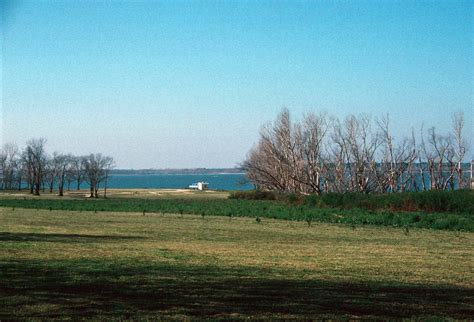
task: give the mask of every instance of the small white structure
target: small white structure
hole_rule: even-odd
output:
[[[205,182],[198,182],[193,184],[192,184],[187,188],[197,190],[203,191],[201,190],[207,190],[208,188],[209,183]]]

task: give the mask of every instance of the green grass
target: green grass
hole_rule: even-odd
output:
[[[474,292],[472,262],[474,255],[474,234],[466,232],[399,228],[374,226],[352,227],[343,225],[297,222],[263,218],[259,224],[252,218],[239,218],[153,213],[106,212],[22,209],[0,208],[0,319],[131,319],[292,319],[341,318],[418,319],[441,318],[470,319],[474,314]]]
[[[455,213],[444,212],[440,213],[434,213],[423,211],[372,210],[356,208],[347,209],[343,208],[320,207],[310,204],[291,204],[283,201],[273,200],[219,199],[188,196],[184,198],[169,197],[163,198],[117,198],[101,199],[69,198],[49,198],[41,195],[40,197],[23,199],[15,198],[0,198],[0,207],[84,211],[112,211],[129,212],[193,214],[203,216],[252,217],[256,217],[297,221],[306,221],[326,223],[341,223],[349,225],[378,225],[400,227],[474,231],[474,214],[465,212]]]

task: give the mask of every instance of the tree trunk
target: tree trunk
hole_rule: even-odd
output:
[[[34,195],[35,195],[39,196],[40,194],[40,188],[41,188],[39,183],[35,183],[34,186]]]
[[[62,182],[60,183],[58,183],[59,196],[63,196],[64,187],[64,183]]]
[[[104,199],[108,198],[107,197],[107,177],[105,178],[104,189]]]

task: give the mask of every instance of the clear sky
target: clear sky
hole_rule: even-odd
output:
[[[275,117],[282,107],[288,107],[295,117],[310,111],[326,111],[338,117],[362,113],[378,116],[390,112],[396,136],[409,135],[411,126],[435,126],[442,132],[449,130],[452,111],[465,111],[467,136],[473,136],[473,48],[474,28],[473,1],[169,1],[2,1],[1,9],[2,83],[2,141],[22,145],[31,137],[47,138],[47,150],[80,154],[100,152],[114,157],[119,168],[231,167],[241,162],[257,139],[260,126]]]

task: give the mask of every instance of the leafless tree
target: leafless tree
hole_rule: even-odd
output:
[[[297,147],[301,146],[302,136],[300,125],[293,125],[291,121],[289,111],[285,108],[278,116],[275,122],[262,127],[260,134],[260,139],[256,147],[251,150],[246,161],[243,163],[243,167],[247,169],[247,176],[256,186],[260,188],[276,190],[286,192],[298,192],[303,190],[304,181],[302,174],[304,165],[301,161],[301,156],[302,150]]]
[[[46,140],[42,138],[37,139],[32,139],[27,142],[27,145],[23,155],[23,159],[25,163],[28,170],[28,174],[30,182],[30,192],[36,195],[40,195],[40,189],[43,182],[43,175],[45,164],[46,159],[45,146]]]
[[[66,178],[67,175],[71,166],[71,161],[73,158],[73,156],[69,154],[68,155],[60,154],[57,158],[57,166],[58,188],[58,195],[63,197],[64,193],[64,186]]]
[[[61,155],[57,152],[54,152],[52,156],[47,156],[45,161],[44,172],[43,170],[44,179],[47,183],[49,188],[49,193],[53,193],[54,186],[57,180],[58,162],[58,156]]]
[[[99,153],[97,154],[91,154],[84,159],[85,177],[86,182],[90,185],[90,197],[98,198],[99,184],[104,181],[108,181],[110,171],[113,166],[113,158],[104,156]]]
[[[337,192],[346,192],[350,190],[349,176],[346,173],[347,164],[346,141],[343,132],[342,126],[339,120],[335,118],[333,125],[333,131],[331,134],[331,144],[327,147],[330,160],[326,166],[327,167],[326,176],[328,191]]]
[[[465,124],[464,115],[462,112],[458,112],[453,114],[452,118],[454,143],[454,157],[455,171],[457,175],[457,179],[459,188],[464,188],[465,186],[463,178],[463,173],[462,164],[466,151],[467,144],[464,138],[464,132],[463,134]]]
[[[24,177],[26,181],[27,187],[31,194],[33,194],[34,186],[34,182],[33,165],[34,161],[32,153],[26,149],[22,152],[21,160]]]
[[[23,181],[26,171],[26,167],[21,157],[20,156],[17,160],[17,162],[15,174],[16,187],[20,192],[22,189],[22,185]]]
[[[107,190],[108,180],[110,175],[110,171],[115,167],[115,163],[112,157],[105,157],[105,159],[103,163],[103,171],[104,191],[104,198],[107,198]]]
[[[449,183],[451,176],[445,176],[444,166],[452,155],[452,142],[451,137],[447,136],[439,135],[434,127],[432,127],[428,130],[427,137],[428,146],[424,146],[424,152],[428,167],[430,184],[430,188],[436,190],[441,190],[446,189]]]
[[[19,150],[15,144],[5,143],[0,150],[0,168],[2,175],[1,185],[0,188],[3,189],[12,189],[14,184],[15,178],[15,173],[17,172],[17,168],[19,164],[19,158],[18,160]]]
[[[291,120],[288,109],[283,109],[274,122],[268,124],[261,129],[258,143],[252,148],[243,164],[248,178],[257,188],[275,190],[283,192],[312,193],[319,194],[325,192],[396,192],[410,190],[445,189],[454,189],[456,180],[460,188],[463,184],[462,173],[462,161],[465,154],[465,145],[462,132],[464,120],[462,115],[456,114],[453,118],[453,134],[449,136],[439,135],[434,128],[429,129],[426,137],[422,127],[421,143],[418,144],[413,129],[410,138],[394,139],[391,129],[389,115],[385,116],[377,121],[378,129],[377,134],[372,130],[371,119],[364,115],[359,116],[349,115],[342,122],[322,114],[306,114],[300,122]]]
[[[390,119],[388,114],[377,121],[378,126],[380,131],[379,135],[382,143],[382,154],[380,163],[377,169],[377,174],[379,190],[381,192],[393,192],[404,191],[409,187],[413,188],[415,178],[413,172],[413,164],[417,156],[416,143],[413,131],[411,140],[405,138],[398,145],[395,141],[391,133],[390,126]]]
[[[284,131],[278,128],[282,125],[289,122],[289,112],[285,109],[278,117],[278,124],[268,124],[262,127],[258,144],[250,151],[247,160],[243,163],[243,167],[247,170],[247,177],[259,188],[282,191],[288,190],[288,176],[283,169],[286,168],[285,163],[287,162],[284,157],[281,147],[283,138],[281,137]]]
[[[94,154],[90,154],[88,157],[84,158],[85,179],[90,186],[90,196],[91,198],[95,197],[98,198],[97,192],[100,174],[100,167],[99,163],[102,156],[99,153],[98,155]]]
[[[81,156],[75,156],[71,161],[71,167],[70,171],[71,173],[71,177],[73,177],[75,182],[77,183],[77,189],[79,192],[81,183],[84,182],[85,178],[85,161],[87,157]]]
[[[370,117],[363,115],[358,117],[351,115],[345,119],[343,124],[336,123],[335,134],[333,138],[336,144],[340,146],[345,167],[344,175],[348,177],[349,183],[349,191],[362,192],[368,193],[376,190],[376,185],[377,181],[376,174],[376,165],[375,154],[380,143],[379,137],[371,133]]]
[[[76,156],[71,156],[72,158],[70,165],[67,171],[66,175],[67,191],[70,191],[71,189],[71,185],[75,180],[75,178],[72,167],[73,165],[73,161],[75,157]]]
[[[45,185],[48,185],[51,194],[57,184],[59,196],[64,195],[64,185],[68,183],[68,190],[71,183],[75,181],[79,191],[81,183],[87,178],[87,182],[91,185],[91,197],[98,197],[99,184],[103,183],[107,188],[107,184],[111,170],[114,166],[113,158],[104,156],[100,154],[92,154],[86,157],[77,157],[70,154],[66,154],[55,152],[49,157],[45,150],[46,139],[40,138],[38,139],[32,139],[28,141],[23,151],[20,151],[17,146],[9,143],[3,145],[0,149],[0,189],[11,189],[15,186],[21,191],[24,181],[31,194],[39,195],[41,188],[45,191]]]
[[[321,194],[324,188],[325,171],[326,169],[325,164],[327,160],[324,154],[324,147],[325,139],[330,127],[330,121],[325,114],[316,115],[316,114],[311,113],[304,116],[302,124],[299,128],[302,130],[296,132],[299,137],[296,141],[297,143],[297,161],[294,162],[299,165],[302,172],[300,176],[295,178],[297,180],[304,184],[304,192]]]

